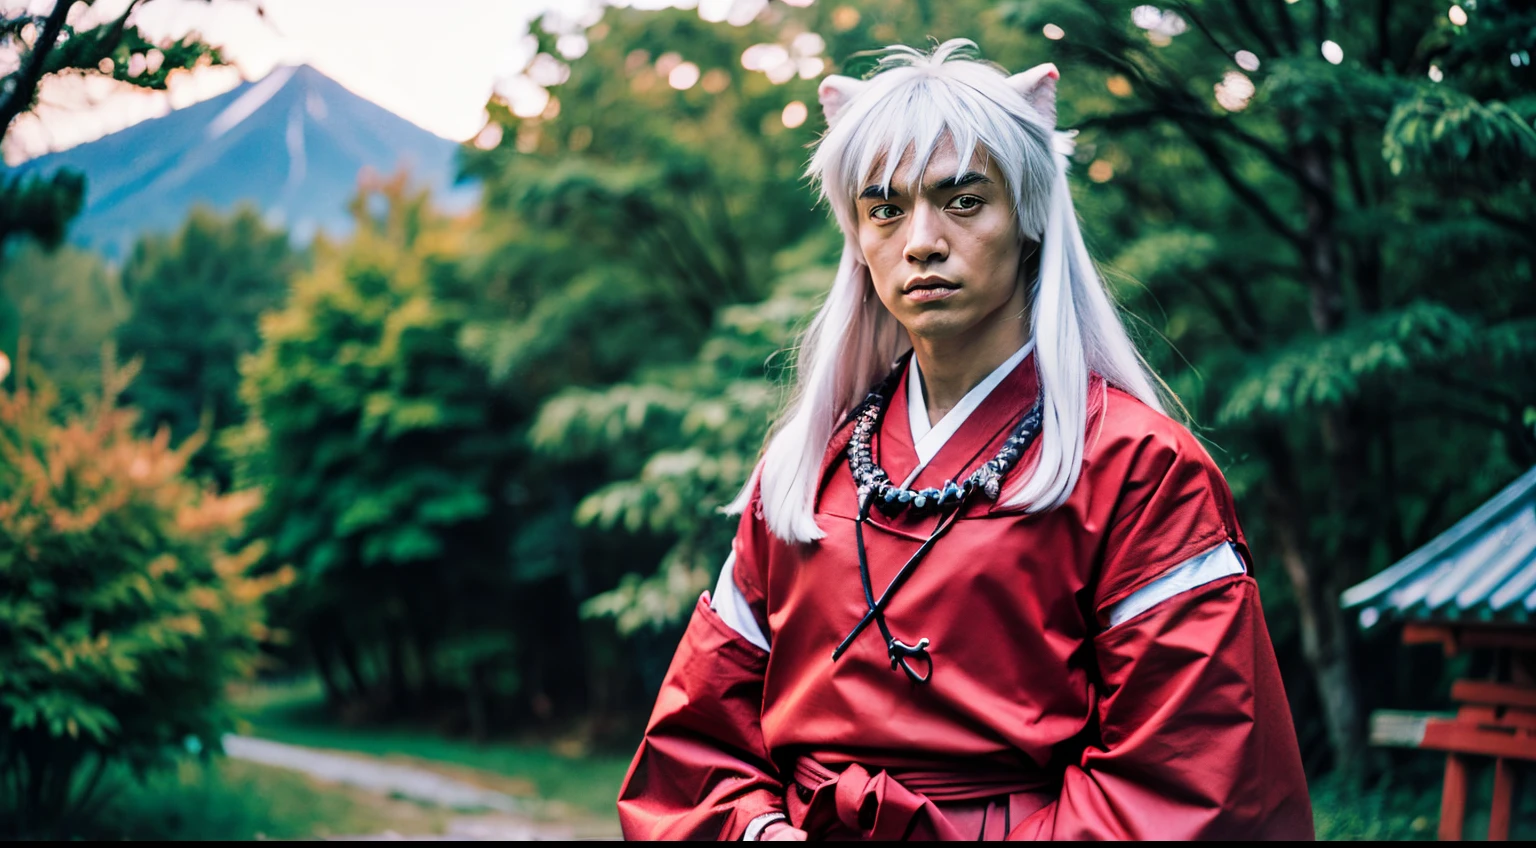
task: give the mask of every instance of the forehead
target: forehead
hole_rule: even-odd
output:
[[[858,186],[860,190],[873,186],[909,191],[917,183],[927,186],[972,171],[984,174],[998,185],[1003,185],[1004,179],[996,163],[983,145],[977,144],[972,151],[968,161],[962,165],[959,153],[952,137],[946,132],[938,140],[925,162],[920,163],[916,144],[908,144],[894,169],[890,169],[888,152],[877,157],[865,178]]]

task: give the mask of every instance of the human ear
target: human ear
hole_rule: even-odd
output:
[[[1054,64],[1046,63],[1009,77],[1006,82],[1022,95],[1054,129],[1057,120],[1056,99],[1056,85],[1059,78],[1059,72]]]
[[[821,82],[818,88],[818,97],[829,127],[834,123],[838,116],[852,99],[866,86],[867,82],[840,75],[830,75]]]

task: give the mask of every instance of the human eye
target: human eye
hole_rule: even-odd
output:
[[[869,213],[870,217],[876,220],[889,220],[899,215],[901,212],[900,208],[893,204],[881,204],[872,208]]]
[[[976,195],[968,194],[956,197],[949,203],[950,207],[959,211],[972,211],[978,208],[984,204],[983,199]]]

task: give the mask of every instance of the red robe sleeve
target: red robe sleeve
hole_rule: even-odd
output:
[[[620,791],[618,809],[623,836],[628,840],[689,839],[740,840],[754,818],[784,809],[784,788],[768,755],[760,726],[768,654],[732,629],[712,608],[707,591],[700,599],[663,682],[643,738]],[[754,504],[746,510],[735,545],[737,585],[752,585],[742,577],[755,573],[764,530]]]
[[[1059,798],[1021,823],[1010,836],[1022,839],[1313,839],[1310,803],[1289,708],[1253,578],[1237,573],[1173,595],[1132,618],[1100,630],[1095,637],[1098,737],[1066,771]],[[1224,479],[1199,444],[1181,428],[1144,438],[1121,467],[1128,469],[1109,537],[1094,603],[1103,623],[1114,605],[1180,563],[1230,539],[1247,560]]]

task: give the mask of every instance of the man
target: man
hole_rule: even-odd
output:
[[[714,596],[700,598],[618,801],[627,838],[779,839],[1311,838],[1311,813],[1293,729],[1228,486],[1201,445],[1163,410],[1157,386],[1127,336],[1081,241],[1065,175],[1071,137],[1055,133],[1055,67],[1010,76],[965,54],[975,45],[955,39],[926,54],[893,47],[869,81],[830,76],[819,89],[830,127],[810,166],[847,239],[834,287],[799,348],[799,388],[742,496],[740,528]]]

